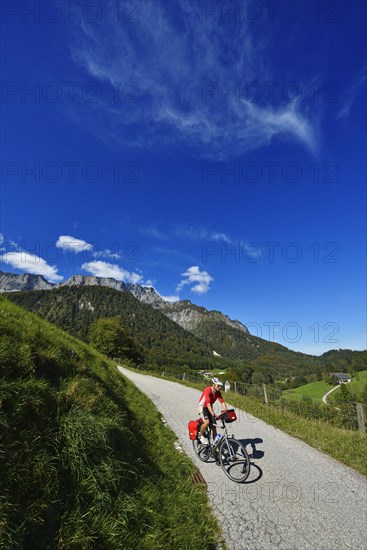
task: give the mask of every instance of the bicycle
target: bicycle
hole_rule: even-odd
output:
[[[223,429],[225,433],[221,437],[218,443],[213,444],[210,427],[205,430],[204,435],[208,440],[208,445],[203,445],[198,438],[192,440],[193,448],[200,461],[207,462],[210,458],[214,459],[217,464],[221,466],[227,476],[234,482],[241,483],[245,481],[249,475],[251,466],[248,454],[244,445],[232,436],[228,435],[226,424],[232,422],[237,419],[234,410],[232,416],[232,420],[229,414],[233,411],[227,411],[216,416],[216,421],[220,420],[222,424],[219,428]]]

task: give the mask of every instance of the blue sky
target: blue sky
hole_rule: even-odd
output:
[[[126,2],[2,2],[2,91],[1,270],[17,273],[39,273],[55,284],[77,273],[111,277],[153,287],[168,300],[188,299],[209,309],[217,309],[249,326],[250,332],[300,351],[318,354],[333,348],[366,349],[365,239],[366,177],[366,2],[244,2],[130,0]]]

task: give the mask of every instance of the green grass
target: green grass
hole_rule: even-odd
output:
[[[293,399],[301,398],[304,396],[310,397],[313,399],[317,399],[321,400],[324,394],[325,394],[335,386],[333,386],[322,381],[318,381],[301,386],[300,387],[284,391],[282,397]]]
[[[335,459],[367,476],[367,463],[366,459],[367,447],[367,440],[366,435],[356,431],[339,428],[321,420],[316,420],[309,418],[305,418],[287,410],[280,410],[276,407],[259,402],[230,392],[226,395],[226,399],[236,407],[240,408],[291,435],[304,441],[313,447],[329,455]]]
[[[205,490],[192,484],[191,476],[195,468],[188,458],[174,449],[175,435],[162,424],[160,416],[151,401],[116,370],[115,365],[86,345],[55,327],[0,297],[0,548],[116,549],[123,550],[194,549],[199,548],[214,549],[218,533],[217,524],[209,509]]]
[[[361,395],[363,390],[367,384],[367,370],[357,372],[355,377],[348,385],[348,386],[357,396]],[[336,392],[338,391],[337,389]]]
[[[355,378],[349,383],[345,386],[351,390],[355,397],[356,401],[362,401],[362,394],[365,389],[367,385],[367,370],[357,372]],[[332,403],[336,401],[340,392],[339,388],[333,392],[327,400]]]

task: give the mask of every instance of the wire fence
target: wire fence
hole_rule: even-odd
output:
[[[233,392],[239,395],[264,403],[270,407],[274,407],[280,411],[287,411],[292,412],[304,418],[324,421],[338,427],[353,430],[358,430],[363,433],[366,433],[367,423],[367,406],[363,403],[340,401],[330,401],[325,404],[321,399],[294,393],[290,391],[283,391],[276,387],[263,384],[252,384],[235,381],[231,382],[226,381],[224,385],[224,390]],[[211,382],[211,378],[206,378],[201,375],[196,375],[185,373],[172,373],[163,371],[161,375],[178,379],[178,380],[201,384]]]

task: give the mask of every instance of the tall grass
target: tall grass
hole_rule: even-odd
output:
[[[106,548],[127,550],[215,548],[215,541],[218,536],[217,524],[210,512],[205,491],[191,483],[192,463],[174,449],[175,435],[164,426],[154,405],[128,381],[117,372],[115,366],[89,347],[48,323],[0,297],[0,549],[25,548],[85,549]]]

